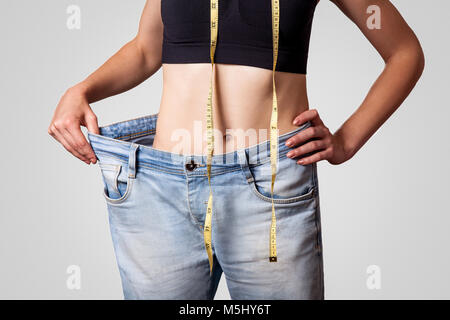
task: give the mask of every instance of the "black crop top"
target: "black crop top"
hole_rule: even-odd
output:
[[[272,70],[273,66],[272,25],[271,0],[219,0],[219,19],[218,38],[214,62],[219,63],[245,65],[259,67]],[[161,14],[164,26],[164,32],[162,54],[162,63],[195,63],[210,62],[210,0],[161,0]],[[310,35],[313,18],[317,0],[280,0],[280,16],[279,53],[276,70],[294,73],[306,74]]]

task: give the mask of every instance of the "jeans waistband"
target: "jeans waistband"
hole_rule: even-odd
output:
[[[130,120],[119,122],[106,126],[100,127],[100,134],[95,134],[88,131],[88,138],[97,156],[102,155],[111,157],[115,157],[127,162],[132,149],[135,148],[137,166],[142,165],[161,167],[171,170],[175,173],[185,173],[185,165],[193,161],[199,167],[195,170],[197,174],[206,174],[206,155],[193,155],[179,154],[151,148],[156,130],[156,125],[158,114],[155,114]],[[214,154],[212,158],[212,175],[221,172],[235,170],[240,168],[240,161],[239,153],[246,152],[249,166],[258,165],[270,161],[270,140],[265,141],[247,148],[220,154]],[[278,157],[282,157],[291,149],[285,145],[286,140],[301,131],[311,126],[309,121],[294,130],[279,136]]]

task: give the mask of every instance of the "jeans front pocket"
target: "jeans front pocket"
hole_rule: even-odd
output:
[[[104,187],[103,194],[107,202],[116,204],[124,202],[128,197],[131,191],[133,180],[128,176],[126,167],[124,164],[117,162],[99,162],[99,166],[101,170]]]
[[[316,190],[315,186],[314,169],[314,165],[298,165],[296,161],[285,156],[281,156],[278,161],[277,168],[277,173],[274,188],[274,203],[283,204],[293,203],[302,201],[312,199]],[[266,161],[265,163],[256,165],[250,165],[249,170],[253,179],[249,184],[253,191],[261,200],[272,202],[271,193],[271,170],[270,161]]]

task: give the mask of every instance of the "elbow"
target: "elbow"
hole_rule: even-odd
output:
[[[407,53],[408,61],[409,65],[414,76],[416,80],[417,81],[421,76],[422,75],[425,68],[425,56],[422,48],[418,40],[408,49],[408,55]]]
[[[425,56],[422,48],[420,43],[417,38],[416,38],[412,45],[410,45],[407,51],[407,55],[410,67],[411,68],[414,75],[415,75],[416,81],[420,78],[423,73],[425,66]]]
[[[387,64],[394,64],[399,66],[411,77],[414,82],[417,82],[423,73],[425,66],[425,56],[422,48],[418,40],[406,45],[399,49],[387,59],[385,60]]]
[[[425,68],[425,56],[422,48],[419,43],[419,46],[417,52],[416,50],[417,61],[416,66],[417,64],[417,78],[420,78]]]

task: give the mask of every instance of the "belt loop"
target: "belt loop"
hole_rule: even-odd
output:
[[[136,173],[136,154],[139,147],[139,145],[134,143],[132,143],[130,147],[129,157],[128,162],[128,177],[132,179],[135,179]]]
[[[249,166],[246,151],[245,149],[241,149],[237,151],[241,168],[246,178],[248,183],[252,183],[254,180],[253,176],[249,168]]]

